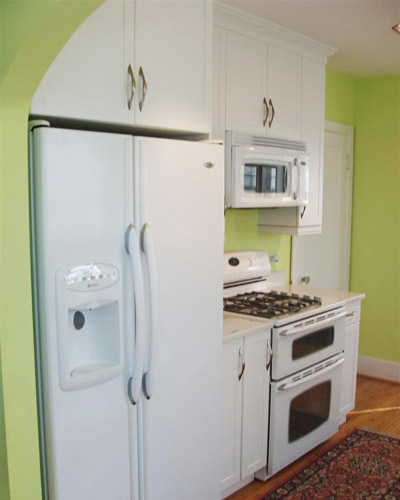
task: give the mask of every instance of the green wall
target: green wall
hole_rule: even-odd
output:
[[[400,219],[399,205],[400,183],[400,75],[393,76],[355,79],[327,71],[326,88],[326,104],[325,111],[327,120],[354,125],[355,131],[352,231],[350,280],[350,290],[367,293],[362,305],[359,355],[390,361],[400,362],[400,259],[399,237]]]
[[[42,0],[38,1],[2,0],[0,4],[0,167],[0,222],[1,228],[0,259],[0,332],[2,384],[2,399],[5,405],[0,405],[0,413],[5,419],[0,418],[0,466],[0,498],[15,500],[40,500],[41,496],[36,397],[32,324],[30,268],[27,125],[30,102],[36,88],[47,68],[71,34],[88,15],[103,2],[96,0]]]
[[[291,237],[285,235],[267,234],[258,232],[258,210],[240,210],[236,209],[227,211],[225,221],[225,252],[244,250],[263,250],[270,254],[277,254],[279,257],[279,264],[272,270],[287,270],[288,273],[287,277],[289,280],[291,245]]]
[[[356,79],[354,99],[355,151],[351,269],[350,285],[352,290],[359,290],[367,293],[362,308],[360,347],[360,355],[391,361],[400,362],[400,333],[399,310],[400,301],[399,230],[400,219],[399,215],[400,131],[400,76],[394,76]]]
[[[327,70],[326,75],[325,104],[325,119],[331,121],[349,125],[354,125],[354,79]]]

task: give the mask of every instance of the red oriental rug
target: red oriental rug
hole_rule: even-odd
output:
[[[380,499],[391,500],[400,499],[400,437],[390,436],[363,429],[356,429],[352,433],[328,450],[281,485],[269,493],[263,500],[332,500],[336,499],[357,500],[376,500]]]

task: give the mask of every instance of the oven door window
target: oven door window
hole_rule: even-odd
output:
[[[290,443],[295,441],[309,434],[328,420],[330,411],[331,393],[331,380],[319,384],[307,390],[291,400],[289,414],[289,424],[288,435]]]
[[[323,350],[332,345],[334,341],[334,327],[332,326],[311,333],[300,338],[294,341],[292,345],[292,360],[300,359],[315,353]]]
[[[247,163],[244,167],[244,189],[247,194],[262,195],[266,195],[283,194],[287,193],[288,185],[288,164],[281,163],[271,164],[265,164]]]

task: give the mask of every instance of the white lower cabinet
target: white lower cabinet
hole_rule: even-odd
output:
[[[268,368],[270,331],[266,330],[224,344],[223,367],[223,418],[222,473],[221,490],[225,489],[242,479],[246,478],[262,467],[266,465],[268,432],[269,394],[269,366]]]
[[[359,340],[360,302],[355,302],[348,305],[346,318],[345,335],[345,359],[343,369],[343,375],[340,408],[340,423],[345,423],[347,413],[356,407],[355,406],[356,382],[357,378],[358,346]]]

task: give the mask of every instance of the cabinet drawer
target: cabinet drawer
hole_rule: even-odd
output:
[[[362,302],[358,301],[357,302],[353,302],[347,305],[347,311],[345,321],[345,326],[360,322],[360,315],[361,303]]]

